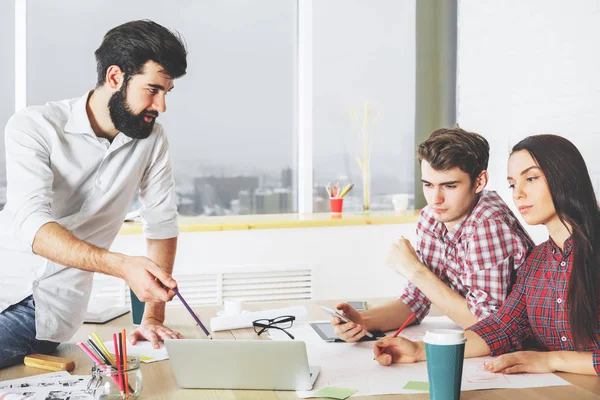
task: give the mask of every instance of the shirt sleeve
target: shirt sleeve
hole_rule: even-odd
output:
[[[421,322],[425,316],[429,313],[431,306],[431,302],[416,286],[409,282],[407,282],[407,285],[399,298],[415,315],[417,322]]]
[[[168,141],[161,128],[156,132],[158,136],[151,157],[140,186],[140,201],[142,206],[140,212],[143,223],[143,233],[147,239],[165,239],[177,237],[179,233],[177,208],[176,201],[175,185]]]
[[[51,213],[51,206],[53,194],[52,186],[54,179],[54,175],[50,166],[50,147],[43,137],[42,129],[52,129],[36,123],[33,117],[19,112],[8,121],[5,132],[7,191],[7,202],[5,207],[12,231],[13,236],[31,253],[33,244],[37,231],[48,222],[56,222]]]
[[[489,317],[480,321],[467,329],[474,332],[484,340],[489,347],[492,357],[509,352],[523,350],[524,342],[533,335],[527,312],[526,297],[524,289],[527,278],[527,266],[522,267],[524,268],[519,269],[517,282],[507,299],[497,312]]]
[[[469,308],[473,314],[481,320],[488,317],[497,311],[510,292],[512,284],[513,271],[526,261],[528,250],[527,243],[511,229],[511,227],[502,220],[490,219],[478,225],[469,239],[468,246],[468,253],[465,258],[466,268],[467,273],[463,276],[464,284],[468,291],[465,297]]]

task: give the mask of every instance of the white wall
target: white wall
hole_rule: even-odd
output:
[[[229,268],[266,266],[313,266],[313,298],[318,299],[340,298],[345,299],[360,299],[370,297],[395,296],[399,294],[405,283],[404,278],[398,275],[385,265],[385,259],[390,246],[401,234],[416,242],[415,224],[401,224],[399,225],[385,225],[239,231],[183,233],[180,236],[174,272],[175,277],[179,274],[220,272]],[[111,250],[133,255],[144,255],[145,242],[142,235],[119,235]]]
[[[560,0],[497,1],[493,0],[458,0],[458,121],[461,127],[483,134],[490,141],[491,151],[489,171],[491,177],[489,187],[496,190],[512,206],[510,194],[506,182],[506,166],[510,148],[525,136],[544,133],[559,134],[574,142],[585,158],[597,191],[600,186],[600,160],[594,156],[600,147],[600,75],[597,68],[600,63],[599,41],[600,35],[600,2],[591,0],[568,2]],[[530,229],[536,241],[548,239],[544,227]]]

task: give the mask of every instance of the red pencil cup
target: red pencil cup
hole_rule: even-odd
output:
[[[330,198],[330,205],[331,213],[334,214],[338,214],[342,213],[343,203],[344,198]]]

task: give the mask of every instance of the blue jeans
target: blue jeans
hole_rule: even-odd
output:
[[[20,302],[11,306],[0,313],[0,368],[22,363],[24,357],[30,354],[39,353],[48,354],[53,352],[59,344],[55,342],[36,340],[35,313],[35,307],[33,296],[30,296]]]

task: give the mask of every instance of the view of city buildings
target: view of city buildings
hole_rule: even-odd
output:
[[[176,184],[178,207],[180,215],[190,216],[201,215],[207,216],[290,213],[297,212],[294,178],[295,171],[290,168],[285,168],[278,174],[268,174],[219,176],[211,175],[188,178],[186,183],[176,179]],[[371,197],[371,210],[389,210],[393,208],[391,198],[396,193],[409,193],[410,199],[409,209],[413,201],[413,181],[407,181],[400,184],[396,181],[394,185],[388,185],[386,177],[375,175],[372,179],[373,190]],[[313,212],[329,212],[329,207],[328,195],[324,187],[330,182],[315,179],[313,186]],[[362,183],[354,181],[355,187],[344,198],[344,211],[362,211]],[[398,187],[397,192],[391,193],[382,193],[376,187],[391,187]],[[339,181],[340,185],[351,183],[347,178]]]
[[[295,171],[290,168],[284,168],[279,175],[274,174],[217,176],[213,175],[198,176],[186,181],[176,179],[177,204],[180,215],[189,216],[207,216],[290,213],[297,212],[294,178]],[[329,212],[328,194],[325,189],[328,182],[315,180],[313,188],[313,212]],[[355,182],[355,187],[344,198],[344,211],[360,211],[362,207],[362,186],[360,182]],[[391,198],[394,193],[380,193],[374,190],[371,196],[371,210],[389,210],[393,208]],[[5,163],[0,164],[0,209],[4,207],[6,199]],[[404,182],[403,188],[397,192],[412,193],[413,182]],[[373,176],[372,180],[374,188],[385,181],[384,177]],[[338,182],[343,185],[351,183],[348,179]],[[136,201],[131,208],[140,207]],[[410,207],[412,207],[412,195]]]

